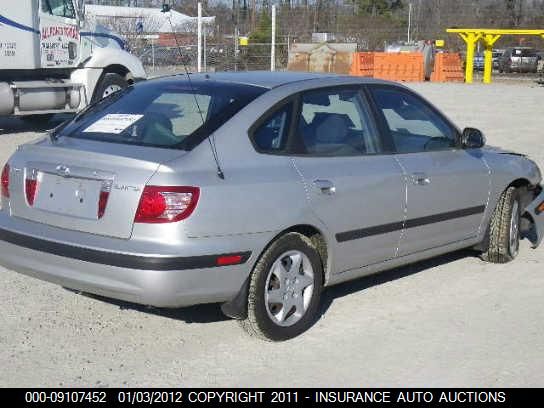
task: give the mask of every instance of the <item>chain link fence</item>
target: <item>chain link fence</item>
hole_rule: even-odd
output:
[[[218,43],[213,42],[204,44],[202,48],[202,72],[231,71],[270,70],[271,62],[271,43],[253,43],[246,46],[236,46],[233,41]],[[197,72],[197,58],[198,53],[196,44],[181,44],[177,46],[162,46],[150,43],[132,46],[131,52],[141,60],[149,76],[156,76],[184,72],[186,67],[189,72]],[[289,45],[285,43],[275,44],[275,70],[285,70],[287,66]]]

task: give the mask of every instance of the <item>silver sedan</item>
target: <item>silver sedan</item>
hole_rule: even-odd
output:
[[[16,271],[81,291],[158,307],[179,307],[202,303],[221,303],[224,314],[240,320],[250,333],[274,341],[289,339],[308,329],[316,319],[322,288],[462,248],[476,248],[484,260],[501,264],[515,259],[521,238],[528,238],[536,248],[544,234],[544,196],[539,168],[526,156],[486,146],[482,133],[473,127],[462,131],[426,100],[400,84],[360,78],[298,73],[245,72],[166,77],[136,84],[95,104],[36,143],[22,144],[4,167],[1,175],[0,263]]]

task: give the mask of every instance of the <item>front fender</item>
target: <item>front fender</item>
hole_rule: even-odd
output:
[[[140,60],[135,56],[124,50],[112,48],[94,48],[92,56],[89,60],[85,62],[83,68],[103,69],[112,65],[120,65],[126,67],[126,68],[134,79],[146,79],[146,74],[144,68]]]
[[[75,84],[83,84],[85,94],[82,96],[80,104],[78,110],[85,108],[90,102],[96,85],[103,71],[102,69],[83,68],[81,69],[77,69],[71,73],[70,81]]]

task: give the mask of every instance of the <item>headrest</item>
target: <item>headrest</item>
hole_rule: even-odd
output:
[[[316,113],[312,124],[315,124],[315,138],[316,142],[325,144],[330,143],[342,143],[348,135],[349,128],[354,127],[354,124],[347,114],[325,113]]]

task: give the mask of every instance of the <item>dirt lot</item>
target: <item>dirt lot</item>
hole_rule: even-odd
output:
[[[155,310],[78,295],[64,289],[0,268],[0,386],[442,386],[544,386],[544,248],[533,250],[524,242],[519,258],[509,265],[488,265],[464,251],[388,272],[330,289],[325,293],[321,318],[311,330],[295,340],[280,344],[263,343],[246,336],[236,322],[223,318],[216,304],[171,311]],[[530,154],[544,169],[544,88],[528,82],[515,84],[503,83],[490,86],[455,84],[418,84],[413,86],[444,110],[461,127],[470,125],[481,128],[487,134],[488,142]],[[16,120],[0,120],[0,162],[4,162],[18,144],[35,138],[39,133]]]

